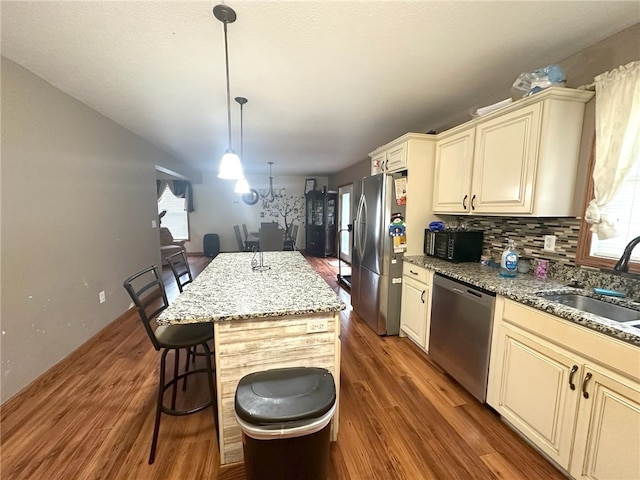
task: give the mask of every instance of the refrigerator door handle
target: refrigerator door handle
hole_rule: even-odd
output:
[[[361,217],[363,202],[363,198],[362,195],[359,199],[353,224],[354,244],[357,255],[359,260],[361,260],[362,254],[360,247],[361,238],[362,234],[361,221]]]
[[[361,204],[360,209],[360,235],[358,235],[358,255],[360,255],[361,260],[364,256],[365,249],[367,245],[367,237],[366,233],[367,229],[367,203],[363,195],[360,200]]]

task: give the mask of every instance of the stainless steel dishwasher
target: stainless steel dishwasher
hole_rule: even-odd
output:
[[[430,357],[475,397],[484,403],[486,395],[495,294],[483,290],[438,274],[434,277],[429,349]]]

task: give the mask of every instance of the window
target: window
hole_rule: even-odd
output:
[[[167,184],[158,201],[158,211],[159,215],[163,211],[167,212],[161,220],[161,225],[168,228],[175,240],[189,240],[189,232],[188,215],[185,198],[176,197]]]
[[[622,254],[626,245],[634,238],[640,235],[640,158],[637,158],[618,193],[606,208],[606,212],[609,217],[616,220],[619,236],[606,240],[599,240],[597,236],[590,231],[590,226],[582,219],[578,253],[578,264],[590,266],[611,270]],[[629,270],[635,273],[640,273],[640,245],[632,253]],[[590,172],[587,188],[587,198],[593,198],[593,180]],[[591,168],[593,168],[594,159],[592,154]]]

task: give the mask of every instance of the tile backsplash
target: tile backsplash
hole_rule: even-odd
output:
[[[499,260],[508,238],[513,238],[517,248],[523,258],[534,259],[546,259],[553,263],[575,266],[577,248],[580,225],[580,220],[575,218],[551,218],[479,217],[458,218],[458,224],[464,223],[470,229],[476,229],[484,231],[484,254],[492,256],[495,260]],[[544,235],[556,235],[555,252],[548,252],[543,250],[544,242]]]
[[[577,246],[581,219],[573,218],[484,217],[471,216],[469,217],[443,217],[444,222],[451,221],[458,225],[464,225],[469,229],[475,229],[484,231],[483,254],[491,256],[495,261],[499,261],[508,238],[514,239],[521,258],[531,260],[544,259],[549,260],[550,267],[549,274],[551,278],[568,283],[575,280],[586,288],[600,287],[624,292],[628,297],[640,299],[640,282],[639,277],[614,275],[607,271],[601,271],[596,269],[579,267],[576,263]],[[544,251],[544,235],[556,235],[555,252]]]

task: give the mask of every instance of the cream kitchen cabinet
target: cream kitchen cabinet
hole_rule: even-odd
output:
[[[586,364],[582,379],[581,398],[576,425],[573,456],[569,472],[575,479],[610,479],[631,480],[640,478],[640,383],[621,378],[612,371],[597,364]]]
[[[436,141],[436,135],[408,133],[401,137],[380,147],[368,155],[372,158],[372,174],[381,173],[392,173],[403,170],[407,170],[407,185],[405,213],[405,220],[407,231],[407,255],[419,255],[423,253],[424,230],[431,221],[435,220],[432,211],[432,195],[429,186],[433,184],[434,157]]]
[[[446,136],[438,136],[436,147],[434,182],[434,210],[443,213],[469,213],[470,205],[471,180],[473,161],[473,154],[475,134],[475,127],[470,127]]]
[[[407,157],[409,149],[409,139],[404,139],[401,141],[395,141],[371,153],[370,156],[372,159],[372,174],[385,173],[392,173],[408,169],[407,168]]]
[[[497,297],[487,402],[506,420],[574,478],[611,479],[640,479],[640,349],[636,347],[523,305]]]
[[[425,152],[424,143],[435,143],[436,137],[433,135],[413,133],[408,133],[389,143],[380,147],[373,152],[369,154],[372,161],[372,175],[380,173],[392,173],[409,169],[411,159],[416,159],[422,162],[427,160],[423,158]]]
[[[379,174],[384,172],[385,165],[387,158],[387,151],[381,151],[371,156],[371,175]]]
[[[555,87],[518,101],[509,106],[438,135],[434,188],[434,213],[463,214],[542,216],[575,216],[577,207],[574,203],[577,175],[580,157],[580,148],[585,104],[594,93]]]
[[[431,289],[433,278],[433,271],[416,266],[405,261],[403,268],[401,314],[400,324],[401,334],[405,334],[413,341],[426,351],[428,350],[431,304]]]

